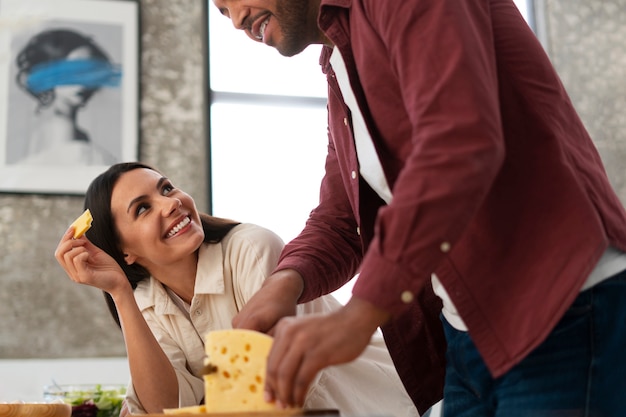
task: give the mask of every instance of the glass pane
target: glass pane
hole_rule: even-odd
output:
[[[529,11],[528,2],[533,0],[514,0],[514,2],[524,17],[526,21],[530,23],[529,16]]]
[[[282,56],[273,48],[249,39],[243,31],[234,29],[230,20],[221,15],[213,3],[208,0],[209,16],[209,40],[210,84],[212,90],[256,94],[322,97],[326,97],[326,80],[319,64],[320,45],[312,45],[300,54],[290,58]]]
[[[324,162],[327,149],[326,107],[301,107],[265,106],[225,103],[211,105],[212,131],[211,131],[213,215],[231,218],[239,221],[255,223],[274,231],[286,242],[295,237],[302,229],[310,211],[317,205],[319,185],[324,172]]]

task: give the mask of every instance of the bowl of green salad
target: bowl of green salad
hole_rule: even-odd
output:
[[[126,392],[126,386],[119,384],[79,384],[75,385],[53,385],[44,387],[44,400],[48,402],[56,402],[61,401],[72,406],[72,417],[118,417],[120,413]]]

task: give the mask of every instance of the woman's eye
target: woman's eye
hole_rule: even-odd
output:
[[[169,194],[175,188],[170,184],[165,184],[162,189],[162,194],[165,195]]]
[[[148,206],[144,204],[139,204],[136,209],[136,213],[135,211],[136,216],[138,216],[142,214],[142,213],[148,209]]]

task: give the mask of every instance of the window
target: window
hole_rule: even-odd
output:
[[[326,82],[318,64],[321,46],[313,45],[295,57],[285,58],[275,50],[250,40],[243,31],[234,30],[231,21],[221,16],[211,1],[207,0],[209,13],[209,83],[211,90],[210,119],[211,183],[211,204],[212,214],[258,224],[276,232],[287,242],[299,234],[310,211],[317,204],[319,184],[323,174],[327,143],[326,124]],[[515,2],[528,20],[530,10],[526,0],[519,0]],[[343,288],[336,294],[342,302],[349,298],[349,288]]]
[[[317,203],[319,183],[322,177],[327,144],[326,123],[326,82],[318,64],[321,46],[313,45],[297,56],[288,59],[265,45],[253,42],[241,31],[234,31],[230,20],[222,17],[209,0],[209,61],[212,98],[210,111],[212,214],[255,223],[275,231],[286,241],[296,236],[302,228],[309,212]]]

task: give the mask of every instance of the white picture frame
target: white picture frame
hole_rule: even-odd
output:
[[[139,136],[139,96],[140,84],[139,1],[133,0],[0,0],[0,192],[83,195],[91,180],[115,162],[138,160]]]

